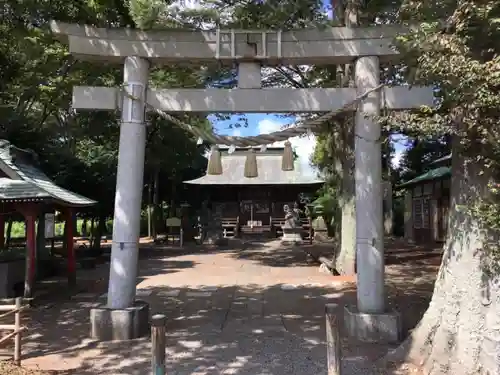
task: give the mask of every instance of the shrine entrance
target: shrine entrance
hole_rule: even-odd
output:
[[[232,30],[198,31],[180,29],[149,32],[126,29],[106,29],[53,22],[51,26],[54,34],[69,45],[70,52],[80,59],[112,62],[124,65],[124,88],[102,87],[75,87],[73,91],[73,107],[78,110],[120,110],[122,118],[120,136],[111,264],[107,306],[93,309],[91,315],[95,339],[112,324],[113,329],[131,332],[130,325],[138,324],[130,316],[145,316],[131,311],[145,311],[135,303],[139,231],[145,148],[145,113],[151,110],[213,145],[222,144],[232,147],[250,147],[270,144],[312,131],[341,112],[351,111],[355,118],[356,247],[357,255],[357,307],[346,307],[346,315],[352,332],[377,336],[381,333],[399,336],[399,315],[386,311],[384,279],[384,236],[382,195],[381,128],[375,118],[382,110],[403,110],[433,105],[433,87],[388,87],[380,82],[381,62],[386,64],[397,58],[398,53],[393,46],[393,39],[407,30],[394,24],[366,28],[332,27],[315,30]],[[192,127],[171,115],[184,112],[215,113],[327,113],[302,124],[269,134],[252,137],[223,136]],[[238,66],[238,89],[168,89],[147,87],[151,65],[183,64],[184,63],[217,63]],[[298,65],[311,65],[315,64],[354,64],[354,87],[298,89],[294,88],[261,88],[261,66]],[[257,210],[268,209],[253,201],[249,206],[251,219]],[[250,177],[256,178],[259,174],[254,170]],[[222,174],[219,167],[215,174]]]

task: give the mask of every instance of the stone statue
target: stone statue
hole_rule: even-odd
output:
[[[299,218],[300,210],[294,205],[294,209],[290,209],[289,205],[284,205],[285,221],[285,227],[291,228],[295,228],[300,226],[300,216]]]
[[[203,223],[206,234],[204,240],[204,244],[211,245],[222,246],[227,244],[227,238],[224,237],[222,223],[222,213],[220,212],[220,208],[216,207],[215,212],[213,210],[212,204],[209,202],[204,203],[206,213],[205,218],[205,222]]]
[[[282,242],[289,243],[296,243],[302,241],[301,233],[302,227],[300,220],[300,210],[295,202],[293,210],[288,205],[284,205],[285,221],[283,228],[283,233]]]

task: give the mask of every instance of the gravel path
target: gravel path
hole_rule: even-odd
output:
[[[336,303],[340,306],[355,301],[355,283],[320,273],[317,266],[298,248],[281,246],[277,242],[264,244],[245,244],[237,248],[218,251],[189,252],[145,258],[140,261],[138,296],[149,302],[152,313],[163,313],[168,317],[167,330],[167,374],[172,375],[230,374],[241,375],[319,375],[326,374],[326,361],[324,311],[324,303]],[[148,338],[125,343],[96,343],[88,340],[88,316],[90,308],[103,302],[106,285],[102,281],[98,287],[76,295],[69,301],[62,301],[41,306],[30,313],[29,334],[25,339],[23,365],[33,369],[65,371],[72,374],[115,374],[148,375],[151,348]],[[389,347],[358,345],[344,339],[343,344],[346,356],[343,375],[372,374],[363,364],[372,362],[386,352]],[[99,270],[85,273],[82,278],[107,280],[106,266]],[[417,374],[405,370],[389,374]]]

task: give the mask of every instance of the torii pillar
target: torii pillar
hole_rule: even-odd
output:
[[[102,340],[128,340],[146,335],[148,331],[149,308],[147,302],[135,300],[138,262],[138,249],[140,233],[140,224],[146,137],[145,110],[146,94],[149,71],[149,61],[139,57],[126,57],[124,64],[124,90],[138,101],[123,94],[121,109],[121,119],[113,227],[113,232],[107,306],[91,309],[91,335],[93,339]]]
[[[381,100],[379,90],[368,95],[358,106],[355,117],[355,175],[357,276],[357,307],[345,306],[345,322],[350,335],[367,342],[398,342],[401,335],[401,320],[398,312],[385,310],[385,301],[383,199],[381,128],[375,117],[380,114],[380,106]],[[355,63],[355,80],[357,92],[360,94],[380,85],[380,66],[378,57],[372,56],[358,58]]]

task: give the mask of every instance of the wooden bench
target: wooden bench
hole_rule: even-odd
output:
[[[242,235],[265,235],[267,236],[271,235],[272,231],[272,226],[270,225],[253,226],[243,225],[240,228],[240,230]]]
[[[305,217],[306,218],[301,218],[301,223],[303,230],[302,236],[304,240],[312,241],[312,233],[311,224],[309,218]]]
[[[283,231],[282,228],[284,224],[284,219],[280,218],[275,218],[271,217],[270,220],[271,226],[275,237],[278,237],[283,235]]]
[[[239,216],[235,218],[233,217],[229,217],[223,218],[221,219],[222,223],[224,237],[234,237],[234,238],[238,237],[240,229]]]
[[[96,268],[97,261],[95,256],[88,256],[92,251],[84,244],[77,245],[76,242],[74,243],[75,259],[76,263],[79,264],[82,269],[92,269]],[[52,250],[52,254],[57,256],[62,259],[67,260],[67,252],[66,248],[62,247],[56,247]]]

